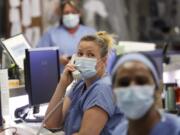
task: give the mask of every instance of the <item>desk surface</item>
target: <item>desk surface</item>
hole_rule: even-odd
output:
[[[30,123],[26,123],[18,124],[12,123],[8,126],[5,127],[7,128],[11,127],[15,127],[16,128],[11,128],[4,131],[5,132],[0,133],[0,135],[13,135],[13,132],[15,132],[17,128],[17,135],[36,135],[38,131],[39,130],[40,124],[33,123],[29,124]],[[39,135],[64,135],[64,132],[60,131],[62,132],[53,133],[48,130],[44,128],[41,130],[41,134]]]
[[[17,134],[20,135],[36,135],[38,130],[39,130],[40,124],[41,123],[24,123],[26,122],[18,124],[17,124],[13,121],[15,120],[14,115],[14,111],[15,109],[24,105],[28,104],[28,96],[26,95],[22,95],[24,96],[12,97],[9,99],[9,106],[10,110],[9,111],[9,115],[7,116],[3,116],[6,122],[5,121],[5,126],[4,126],[5,128],[12,127],[16,127],[17,129]],[[40,135],[64,135],[64,133],[63,132],[51,133],[50,131],[46,129],[42,129],[42,131]],[[15,131],[15,129],[11,128],[13,129],[8,129],[5,131],[1,133],[0,134],[1,135],[13,135],[13,131]],[[45,113],[47,106],[48,105],[42,105],[40,111],[43,115]]]

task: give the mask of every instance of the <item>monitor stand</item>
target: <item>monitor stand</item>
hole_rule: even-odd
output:
[[[34,122],[32,123],[42,122],[44,118],[44,116],[36,115],[38,114],[40,109],[40,105],[35,105],[37,106],[33,106],[33,112],[28,119],[28,114],[25,118],[24,121],[27,122]]]
[[[36,114],[38,114],[40,109],[40,105],[38,105],[31,107],[28,105],[24,105],[26,106],[23,106],[19,108],[18,107],[15,111],[15,117],[18,118],[19,118],[24,121],[30,123],[35,123],[42,122],[44,117],[45,116],[36,116]],[[29,115],[29,111],[30,113],[32,108],[33,109],[33,113]]]

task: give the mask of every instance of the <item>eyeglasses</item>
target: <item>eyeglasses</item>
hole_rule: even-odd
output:
[[[132,82],[136,84],[137,85],[145,85],[150,83],[150,81],[149,77],[145,76],[133,76],[135,77],[127,76],[122,76],[124,77],[120,77],[117,82],[116,85],[123,87],[127,87],[131,85]]]

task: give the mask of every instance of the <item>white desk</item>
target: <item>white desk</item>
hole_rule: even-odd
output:
[[[17,133],[16,131],[17,135],[36,135],[38,130],[38,128],[35,129],[35,128],[30,127],[25,124],[18,124],[20,125],[16,125],[12,126],[17,128]],[[41,134],[39,135],[65,135],[64,132],[59,132],[53,133],[46,129],[42,129]],[[0,134],[1,135],[13,135],[13,132],[16,130],[12,128],[13,129],[8,129],[1,133]]]
[[[14,127],[16,128],[12,128],[8,129],[1,133],[0,134],[1,135],[13,135],[13,132],[16,130],[14,129],[17,128],[17,135],[36,135],[40,127],[41,123],[25,123],[17,124],[10,120],[9,118],[10,117],[6,118],[5,119],[6,122],[4,127],[6,128],[13,127]],[[41,134],[39,135],[64,135],[64,132],[60,131],[62,132],[59,132],[53,133],[48,130],[44,128],[41,130]]]
[[[6,122],[5,123],[5,128],[12,127],[16,127],[17,129],[17,135],[36,135],[38,130],[39,130],[40,126],[41,123],[23,123],[17,124],[13,121],[15,120],[14,114],[14,110],[17,108],[25,105],[28,104],[28,96],[26,95],[22,95],[24,96],[20,96],[14,97],[9,99],[9,115],[4,117],[5,116],[3,116]],[[42,131],[40,135],[64,135],[64,133],[63,132],[59,132],[53,133],[46,129],[42,129]],[[16,130],[14,129],[8,129],[4,131],[5,132],[0,133],[0,135],[13,135],[13,132]],[[46,106],[42,108],[41,111],[42,114],[45,113],[46,110]]]

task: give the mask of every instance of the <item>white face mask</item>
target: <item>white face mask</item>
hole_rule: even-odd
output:
[[[153,85],[145,85],[143,86],[134,85],[127,87],[123,87],[115,88],[114,90],[117,100],[117,105],[120,110],[130,119],[131,119],[135,120],[140,118],[144,116],[150,108],[154,102],[154,94],[155,86]]]
[[[62,22],[63,20],[63,25],[68,28],[74,28],[78,25],[80,21],[80,17],[79,14],[66,14],[68,15],[63,15]]]
[[[83,78],[83,79],[87,79],[92,77],[95,76],[97,71],[96,72],[96,67],[97,59],[95,58],[79,57],[76,57],[75,61],[75,65],[78,70],[80,71],[81,75]]]

